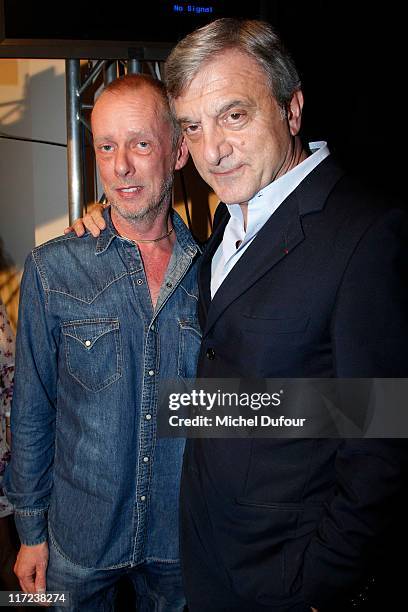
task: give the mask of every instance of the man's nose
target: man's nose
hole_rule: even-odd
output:
[[[233,151],[232,145],[228,141],[222,128],[218,126],[204,132],[203,137],[203,152],[205,160],[209,165],[215,166],[219,164],[223,158],[228,157]]]
[[[116,175],[123,177],[134,174],[134,167],[130,156],[128,151],[124,148],[119,148],[116,153],[115,160],[115,171]]]

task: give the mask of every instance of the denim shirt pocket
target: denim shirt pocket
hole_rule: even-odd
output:
[[[119,320],[112,318],[99,318],[71,321],[62,322],[62,332],[64,336],[65,354],[66,363],[68,371],[73,378],[88,391],[97,392],[106,388],[122,376],[122,351]]]
[[[190,318],[186,318],[178,319],[179,327],[179,344],[177,368],[178,376],[184,378],[196,378],[198,356],[201,342],[201,329],[196,317],[192,317]]]

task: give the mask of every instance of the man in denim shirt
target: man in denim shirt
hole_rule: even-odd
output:
[[[134,75],[120,78],[105,89],[93,109],[92,124],[97,163],[110,207],[103,213],[107,229],[96,239],[89,234],[81,239],[69,233],[34,249],[27,260],[22,284],[17,348],[16,381],[12,421],[13,455],[5,490],[16,508],[16,521],[22,544],[15,570],[25,592],[71,592],[71,610],[112,610],[115,583],[125,573],[133,580],[139,609],[177,611],[184,608],[178,554],[178,492],[184,441],[156,438],[157,378],[194,377],[200,337],[197,315],[196,265],[199,249],[180,218],[171,209],[173,172],[184,165],[189,155],[170,114],[162,84],[146,76]]]

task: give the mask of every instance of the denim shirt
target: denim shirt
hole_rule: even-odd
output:
[[[6,493],[16,508],[15,519],[22,542],[31,546],[51,538],[66,557],[79,566],[99,569],[132,565],[151,560],[178,562],[178,497],[184,440],[156,437],[157,378],[194,377],[200,342],[200,331],[196,313],[198,300],[196,273],[199,249],[179,216],[173,212],[173,222],[177,238],[157,303],[154,310],[139,249],[132,242],[116,235],[108,208],[104,213],[108,228],[96,239],[87,233],[82,239],[72,234],[57,238],[34,249],[27,259],[22,283],[17,344],[15,391],[12,412],[13,454],[6,478]]]

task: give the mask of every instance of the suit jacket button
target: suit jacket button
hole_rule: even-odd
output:
[[[215,352],[213,348],[208,348],[206,352],[206,355],[209,360],[214,360],[215,358]]]

